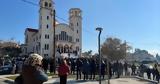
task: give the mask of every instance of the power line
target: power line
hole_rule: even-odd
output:
[[[40,6],[39,5],[30,1],[26,0],[20,0],[22,1],[29,4],[36,6]]]
[[[26,0],[20,0],[31,5],[39,7],[39,5],[33,2]],[[94,35],[98,35],[86,29],[83,29],[83,31],[84,31],[91,35],[91,34]],[[56,15],[56,18],[60,19],[60,20],[64,21],[64,22],[69,24],[70,23],[66,20]],[[40,6],[40,7],[45,8],[45,7]],[[104,36],[103,39],[106,39]],[[47,9],[47,8],[46,7],[46,9]]]
[[[39,8],[39,5],[33,2],[26,0],[20,0],[31,5],[38,6]],[[57,18],[67,23],[70,23],[68,21],[56,15],[56,19]],[[88,34],[96,35],[96,34],[92,32],[87,30],[88,29],[82,29],[86,31],[84,32],[90,33]],[[44,7],[40,6],[43,8],[46,8]],[[103,39],[104,39],[104,38],[103,37]],[[106,38],[105,37],[105,39],[106,39]]]
[[[20,0],[31,5],[33,5],[39,7],[39,5],[33,2],[26,0]],[[67,23],[69,23],[69,22],[62,18],[58,16],[55,16],[58,18]],[[40,6],[43,8],[45,8],[45,7]],[[47,9],[48,8],[46,8],[46,9]]]
[[[68,21],[58,16],[55,16],[58,18],[67,23],[70,23]]]

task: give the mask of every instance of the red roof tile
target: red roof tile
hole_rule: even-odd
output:
[[[27,28],[26,30],[30,32],[38,32],[38,29]]]

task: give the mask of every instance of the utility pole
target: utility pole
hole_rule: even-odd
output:
[[[53,52],[54,64],[54,68],[55,66],[54,71],[56,71],[56,44],[55,33],[56,21],[55,16],[56,18],[56,12],[54,8],[53,12],[54,16],[52,17],[54,17],[53,30],[54,30],[53,33],[53,47],[54,45]]]
[[[110,69],[109,58],[107,56],[107,68],[108,80],[108,84],[110,84]]]

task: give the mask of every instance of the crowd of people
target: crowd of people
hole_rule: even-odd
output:
[[[154,67],[151,67],[151,66],[146,66],[144,64],[142,64],[139,66],[139,75],[140,77],[144,77],[144,73],[146,73],[147,74],[147,78],[151,80],[154,80],[159,82],[159,79],[160,79],[160,74],[159,74],[158,64],[155,64]],[[151,77],[152,74],[152,77]],[[152,78],[152,79],[151,79]]]
[[[48,76],[45,74],[49,73],[47,72],[57,74],[60,78],[60,84],[66,84],[67,78],[68,75],[73,74],[71,75],[76,75],[76,80],[96,80],[96,77],[98,77],[99,71],[99,60],[95,58],[79,58],[75,59],[69,58],[60,58],[57,60],[56,61],[52,58],[48,59],[41,56],[37,54],[31,54],[29,57],[22,60],[18,62],[12,61],[13,65],[15,72],[13,73],[18,73],[22,74],[20,75],[23,79],[24,84],[41,84],[46,81],[48,80]],[[122,76],[127,76],[138,75],[142,77],[144,76],[144,73],[148,73],[147,74],[148,79],[151,79],[151,73],[153,76],[153,80],[159,81],[159,77],[160,78],[157,64],[156,63],[153,69],[149,68],[142,64],[139,66],[138,66],[134,64],[130,64],[126,62],[115,61],[113,62],[107,62],[106,58],[101,61],[101,71],[102,79],[104,79],[108,77],[111,79],[112,78],[119,78]],[[16,71],[17,70],[19,71]]]
[[[48,81],[47,68],[48,70],[48,68],[46,64],[48,64],[48,60],[47,60],[41,56],[37,54],[30,54],[28,58],[24,59],[24,60],[22,64],[22,68],[20,73],[19,71],[20,75],[15,79],[15,84],[44,84],[42,83]],[[60,84],[66,84],[67,82],[67,75],[69,74],[70,70],[69,66],[67,64],[66,60],[63,59],[59,61],[59,66],[57,72],[58,70],[58,75],[60,78]],[[50,61],[50,72],[54,72],[53,66],[53,62],[54,63],[52,59]],[[14,62],[13,64],[15,64]]]
[[[87,59],[89,58],[80,58],[76,59],[67,59],[67,64],[70,66],[71,70],[71,74],[75,74],[76,71],[76,79],[78,80],[82,78],[82,74],[83,76],[83,80],[89,80],[87,79],[95,80],[95,76],[99,74],[99,63],[98,59],[93,58]],[[102,60],[101,65],[101,71],[102,79],[103,79],[106,77],[104,76],[109,74],[109,78],[115,77],[119,78],[121,76],[125,76],[123,75],[127,76],[136,75],[136,68],[137,68],[134,64],[132,65],[125,63],[124,64],[120,62],[116,61],[117,62],[108,62],[108,63],[107,65],[107,60]],[[125,71],[125,75],[124,73]]]

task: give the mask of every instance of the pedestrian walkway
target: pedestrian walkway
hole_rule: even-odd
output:
[[[0,84],[13,84],[14,80],[7,78],[6,77],[14,76],[18,76],[20,74],[16,74],[12,75],[0,75]]]
[[[154,83],[145,81],[135,78],[119,78],[117,79],[112,79],[110,80],[110,84],[152,84]],[[96,81],[88,81],[90,80],[86,81],[82,80],[68,79],[67,82],[67,84],[97,84],[100,82]],[[59,79],[57,78],[55,79],[51,79],[48,81],[43,84],[59,84]],[[108,81],[107,80],[103,80],[102,83],[103,84],[109,84],[107,83]]]
[[[143,80],[139,78],[119,78],[117,79],[112,79],[110,80],[110,84],[155,84],[157,83],[149,82],[145,81],[147,80]],[[68,79],[67,82],[67,84],[97,84],[100,82],[93,80],[95,81],[90,80],[84,81],[86,80],[78,80],[72,79]],[[14,75],[0,75],[0,84],[3,84],[1,83],[5,84],[9,84],[6,82],[10,82],[10,84],[12,84],[14,80],[8,79],[4,77],[15,76],[19,75],[18,74]],[[49,80],[43,84],[59,84],[59,78],[55,78],[49,77]],[[104,80],[103,79],[102,84],[108,84],[107,81],[108,80]],[[4,83],[2,82],[4,81],[7,83]]]
[[[148,82],[140,79],[134,78],[121,78],[117,79],[113,79],[109,82],[111,82],[111,84],[154,84],[152,82]]]
[[[94,81],[84,80],[78,80],[72,79],[68,79],[67,82],[67,84],[98,84],[98,81]],[[44,83],[45,84],[59,84],[59,78],[53,78],[55,79],[50,79],[50,80]],[[103,82],[102,80],[102,84],[106,84],[105,81],[106,83],[105,79]]]

